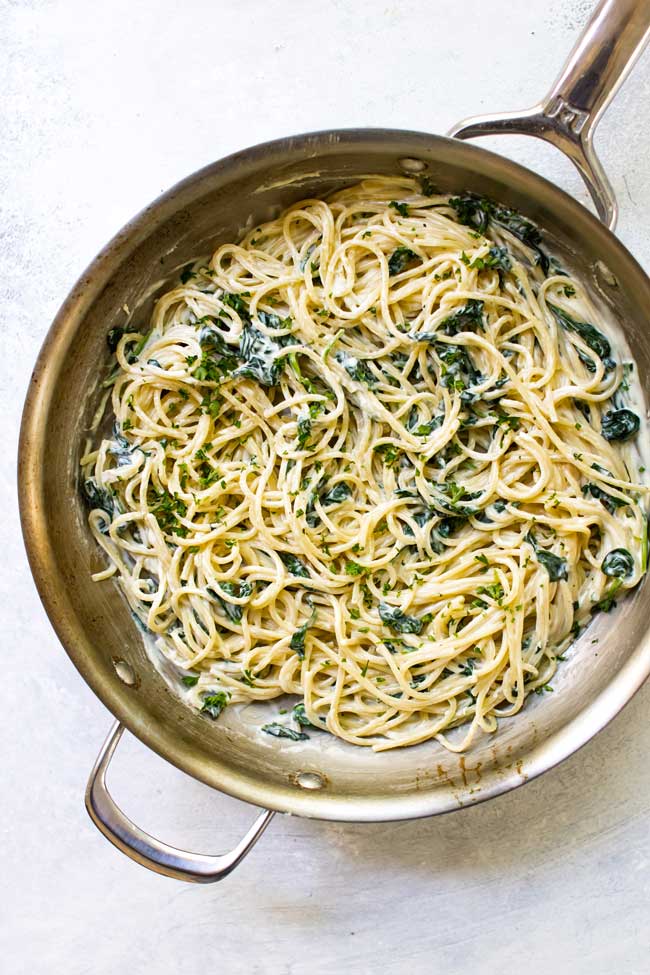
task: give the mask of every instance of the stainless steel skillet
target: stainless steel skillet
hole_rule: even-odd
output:
[[[39,354],[24,412],[19,455],[19,490],[23,531],[35,581],[55,630],[79,672],[117,719],[90,777],[86,800],[92,819],[111,842],[149,869],[181,879],[208,883],[226,875],[250,849],[276,811],[332,820],[369,821],[412,818],[447,812],[510,790],[555,765],[586,742],[623,707],[650,672],[648,580],[611,615],[597,617],[557,675],[555,695],[529,702],[523,712],[460,758],[432,743],[378,755],[320,735],[291,748],[257,733],[249,709],[228,709],[214,725],[184,707],[146,657],[141,636],[114,584],[92,584],[89,574],[101,565],[77,490],[80,446],[97,402],[97,377],[104,365],[106,332],[123,319],[122,306],[138,307],[138,320],[146,321],[153,301],[186,262],[237,236],[249,219],[258,222],[303,196],[320,196],[371,173],[425,172],[445,191],[473,190],[517,209],[543,227],[549,247],[597,290],[635,354],[647,407],[650,398],[650,280],[612,233],[617,215],[614,195],[593,152],[591,140],[596,122],[648,39],[650,20],[649,0],[603,0],[548,97],[528,113],[471,120],[453,129],[454,139],[413,132],[382,130],[344,130],[307,134],[260,145],[214,163],[175,186],[120,231],[88,268],[63,304]],[[105,774],[124,727],[176,766],[213,787],[266,809],[237,848],[224,856],[203,856],[176,850],[145,834],[120,811],[106,789]],[[585,179],[602,223],[558,188],[527,169],[459,139],[495,132],[524,132],[555,143],[572,159]]]

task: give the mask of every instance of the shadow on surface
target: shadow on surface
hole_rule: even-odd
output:
[[[650,749],[650,726],[645,718],[650,700],[650,686],[646,686],[608,728],[564,763],[520,789],[477,805],[441,816],[403,822],[354,824],[325,822],[278,815],[263,838],[236,873],[243,883],[253,861],[262,857],[277,879],[288,880],[296,869],[309,873],[316,884],[327,884],[331,871],[369,875],[380,885],[383,872],[428,875],[433,879],[449,873],[462,884],[464,875],[472,875],[472,883],[486,883],[502,872],[529,872],[598,842],[603,835],[621,829],[646,806],[650,773],[645,757]],[[115,796],[135,821],[162,839],[197,852],[218,852],[237,842],[256,814],[251,806],[213,792],[174,769],[132,739],[111,774]],[[213,888],[216,896],[223,896],[234,877]],[[255,896],[265,901],[266,895],[260,889]],[[142,763],[142,775],[133,769]]]

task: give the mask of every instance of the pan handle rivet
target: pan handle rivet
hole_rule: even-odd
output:
[[[132,687],[136,682],[136,676],[130,664],[123,660],[118,659],[114,661],[115,672],[122,682]]]
[[[297,784],[302,788],[310,790],[317,790],[323,788],[324,784],[324,779],[319,773],[313,772],[301,772],[296,777]]]
[[[602,260],[598,260],[595,264],[595,269],[602,282],[611,287],[618,287],[618,281],[615,275],[610,269]]]
[[[404,157],[399,160],[399,164],[404,171],[413,173],[416,172],[422,172],[426,167],[426,163],[422,160],[416,158]]]

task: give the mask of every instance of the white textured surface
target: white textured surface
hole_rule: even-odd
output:
[[[21,403],[36,352],[60,301],[96,250],[142,205],[187,173],[231,151],[283,134],[336,126],[391,126],[442,132],[465,114],[525,107],[546,90],[592,5],[591,0],[467,0],[453,4],[436,0],[337,0],[312,5],[290,0],[136,0],[0,0],[0,243],[2,439],[0,553],[3,654],[1,764],[3,801],[0,909],[0,966],[5,972],[54,975],[225,972],[229,975],[403,971],[452,974],[504,972],[639,975],[650,971],[650,726],[646,718],[650,687],[645,687],[619,718],[581,753],[519,792],[441,819],[379,826],[344,826],[277,817],[260,845],[231,878],[214,888],[189,887],[148,873],[119,854],[94,830],[83,809],[84,781],[111,720],[62,652],[38,602],[19,537],[13,470]],[[190,780],[132,741],[120,750],[112,777],[115,793],[138,822],[170,841],[212,853],[235,842],[254,812]],[[620,237],[650,270],[649,55],[642,60],[601,126],[598,146],[621,203]],[[517,140],[499,145],[584,199],[576,175],[551,149]]]

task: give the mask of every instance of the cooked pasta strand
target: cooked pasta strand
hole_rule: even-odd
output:
[[[514,213],[473,199],[424,194],[414,179],[376,177],[320,200],[305,200],[184,272],[178,285],[159,299],[147,332],[112,335],[118,366],[110,397],[113,427],[82,460],[92,529],[110,564],[94,578],[117,576],[132,609],[185,677],[187,701],[215,718],[225,704],[299,694],[308,721],[352,743],[382,750],[435,738],[453,751],[468,748],[477,734],[495,732],[499,716],[515,715],[530,692],[547,687],[560,654],[595,608],[609,609],[615,596],[636,586],[646,568],[645,492],[634,446],[638,417],[625,405],[631,367],[613,360],[609,339],[584,288],[542,253],[536,228]]]

